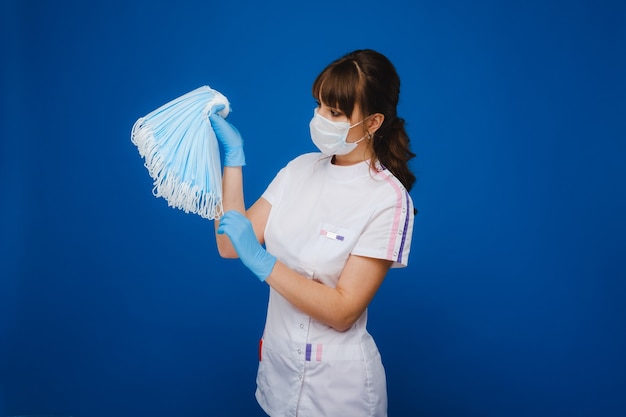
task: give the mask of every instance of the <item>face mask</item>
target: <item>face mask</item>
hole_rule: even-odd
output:
[[[346,140],[348,133],[351,128],[363,123],[365,119],[353,125],[346,122],[334,122],[325,118],[318,113],[316,108],[313,118],[310,123],[310,129],[311,137],[313,142],[323,154],[330,156],[335,155],[345,155],[353,151],[361,141],[365,139],[367,135],[355,142],[347,144]]]

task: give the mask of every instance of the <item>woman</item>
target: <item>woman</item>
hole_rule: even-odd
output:
[[[311,137],[322,153],[303,154],[281,170],[260,198],[246,211],[244,204],[241,167],[245,164],[242,138],[235,128],[215,113],[209,117],[224,151],[223,200],[225,214],[216,225],[216,237],[220,256],[228,258],[238,257],[261,280],[271,287],[266,324],[261,342],[256,397],[263,410],[272,416],[387,416],[387,403],[385,374],[377,347],[366,329],[367,308],[390,267],[406,266],[411,242],[414,211],[409,192],[415,179],[408,166],[408,160],[413,157],[403,122],[396,114],[400,82],[394,67],[385,56],[371,50],[358,50],[344,56],[326,67],[313,83],[313,96],[319,102],[310,125]]]

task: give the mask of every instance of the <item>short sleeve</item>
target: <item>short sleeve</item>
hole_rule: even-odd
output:
[[[284,192],[286,180],[286,167],[280,170],[268,186],[262,195],[262,197],[266,200],[274,207],[280,200]]]
[[[394,189],[395,198],[375,212],[370,221],[363,231],[352,251],[352,254],[362,256],[393,261],[392,268],[403,267],[407,266],[412,238],[414,215],[413,202],[408,192],[401,186]]]

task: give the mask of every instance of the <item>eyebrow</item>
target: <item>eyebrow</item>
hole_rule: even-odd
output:
[[[331,106],[318,100],[315,101],[321,106],[323,104],[327,107],[332,111],[339,113],[345,114],[345,112],[338,108],[333,106]]]

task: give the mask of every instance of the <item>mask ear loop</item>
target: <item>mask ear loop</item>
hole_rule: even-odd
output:
[[[374,133],[373,133],[370,131],[368,129],[366,135],[368,139],[369,140],[371,141],[374,137]],[[372,114],[371,114],[362,120],[362,122],[364,122],[368,119],[374,115]]]

